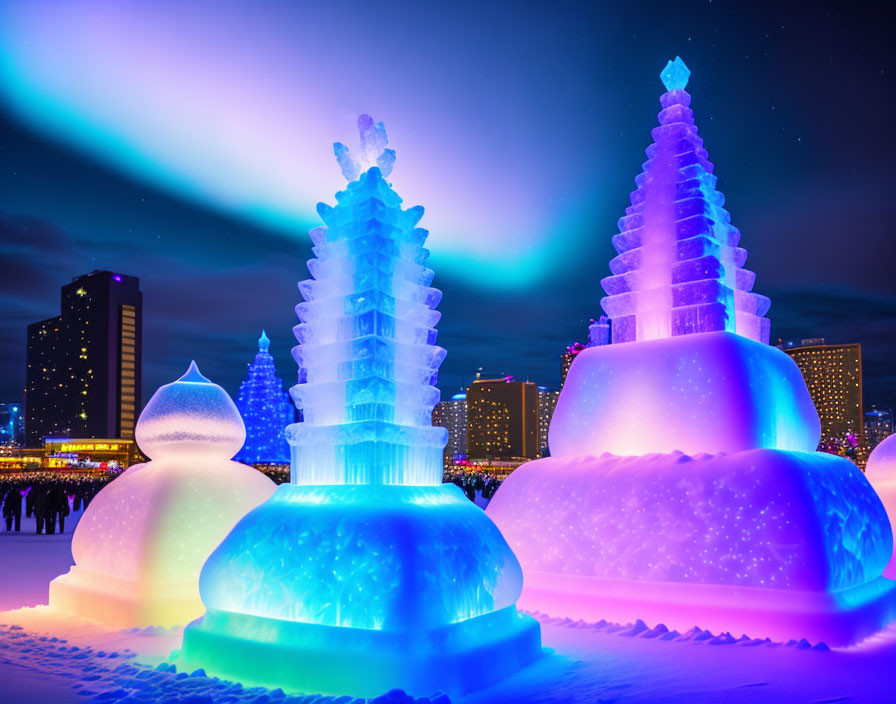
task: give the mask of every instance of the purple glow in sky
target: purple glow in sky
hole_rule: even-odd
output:
[[[542,276],[552,264],[548,252],[561,250],[558,233],[575,231],[572,221],[585,209],[587,184],[593,182],[593,158],[575,161],[563,178],[531,157],[532,150],[557,154],[564,163],[580,149],[599,155],[594,116],[566,117],[573,132],[545,133],[542,114],[532,106],[533,93],[550,87],[534,56],[521,55],[517,45],[527,37],[493,37],[495,58],[485,65],[461,51],[449,57],[429,46],[427,35],[409,27],[441,24],[440,32],[450,32],[458,17],[414,18],[420,10],[355,4],[340,10],[268,2],[262,11],[251,3],[139,3],[90,0],[78,3],[43,1],[7,5],[2,12],[2,94],[12,110],[34,127],[132,175],[206,205],[304,238],[320,194],[338,190],[342,178],[331,157],[334,138],[352,132],[357,115],[367,111],[387,121],[402,162],[396,185],[410,204],[426,203],[434,257],[453,274],[477,278],[484,285],[522,286]],[[557,202],[569,201],[558,223]]]

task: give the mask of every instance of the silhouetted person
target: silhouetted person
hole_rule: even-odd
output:
[[[8,489],[4,498],[2,509],[7,531],[11,531],[14,527],[16,532],[20,532],[22,509],[22,494],[18,486],[13,483]]]

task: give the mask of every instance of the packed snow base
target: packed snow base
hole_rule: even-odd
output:
[[[883,507],[863,476],[847,459],[821,453],[796,453],[761,449],[732,454],[690,456],[680,453],[638,456],[552,457],[525,464],[506,480],[486,509],[515,551],[525,573],[521,606],[571,618],[628,620],[642,618],[682,630],[698,622],[712,629],[746,632],[779,639],[804,638],[838,644],[859,641],[896,618],[896,583],[880,577],[892,549],[892,537]]]
[[[318,205],[325,226],[311,230],[315,257],[307,264],[313,279],[298,284],[305,301],[297,307],[295,358],[300,367],[299,382],[291,391],[305,421],[288,426],[286,437],[292,449],[291,483],[241,520],[205,564],[199,583],[206,616],[187,627],[178,661],[242,681],[368,697],[395,686],[419,696],[438,689],[454,694],[482,689],[541,656],[538,622],[515,611],[522,583],[519,564],[495,525],[453,485],[442,486],[442,459],[448,430],[431,425],[432,411],[440,396],[434,382],[446,351],[435,345],[440,292],[430,286],[434,272],[426,267],[425,230],[417,227],[423,208],[402,209],[400,198],[385,180],[394,160],[382,125],[363,115],[359,120],[363,153],[356,159],[344,145],[336,144],[337,158],[350,184],[336,196],[337,206]]]
[[[153,461],[133,466],[101,490],[84,513],[72,540],[73,568],[50,583],[50,605],[114,626],[168,626],[187,623],[203,613],[198,586],[199,572],[205,560],[241,516],[272,494],[275,487],[272,481],[253,468],[230,461],[245,439],[245,429],[236,408],[224,390],[201,375],[194,364],[182,378],[157,390],[138,419],[136,433],[141,449]]]

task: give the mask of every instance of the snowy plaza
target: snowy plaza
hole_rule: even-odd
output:
[[[534,704],[896,702],[896,433],[866,445],[866,429],[856,429],[832,446],[818,385],[783,344],[773,344],[776,293],[763,285],[768,256],[747,260],[747,247],[786,250],[787,242],[765,242],[721,191],[726,165],[698,133],[725,101],[772,100],[740,88],[734,72],[729,93],[712,97],[692,83],[703,72],[723,71],[696,51],[690,68],[676,55],[647,76],[627,75],[633,95],[659,93],[659,110],[628,207],[618,207],[612,259],[588,255],[590,290],[577,292],[605,314],[590,325],[589,344],[571,348],[547,420],[521,421],[519,462],[501,465],[496,447],[511,443],[511,406],[494,386],[514,380],[476,376],[489,415],[473,415],[470,391],[451,397],[463,406],[465,449],[484,444],[482,465],[468,459],[442,401],[446,359],[467,352],[444,333],[474,335],[473,323],[444,305],[456,289],[441,277],[439,226],[445,213],[402,201],[425,194],[427,141],[413,139],[414,124],[401,116],[360,114],[356,138],[336,124],[328,174],[342,172],[335,198],[321,190],[311,228],[294,227],[310,256],[289,284],[299,283],[297,300],[255,300],[252,311],[295,307],[296,322],[275,327],[259,314],[257,349],[236,394],[228,394],[222,370],[228,316],[212,325],[205,307],[175,310],[209,341],[198,350],[174,335],[165,341],[166,380],[142,391],[134,369],[143,336],[133,278],[98,270],[63,289],[62,316],[29,327],[29,345],[46,351],[29,360],[25,405],[27,429],[67,411],[81,429],[100,411],[91,396],[93,367],[71,402],[62,390],[98,358],[88,339],[100,284],[125,303],[104,355],[118,355],[117,397],[108,403],[118,444],[52,426],[41,469],[36,452],[0,453],[0,460],[33,464],[0,476],[0,702],[216,704]],[[77,357],[55,369],[53,335],[79,335]],[[254,291],[226,284],[209,292],[235,303]],[[296,340],[288,373],[275,365],[288,332]],[[36,374],[64,380],[37,397]],[[176,269],[196,255],[186,248],[161,266]],[[263,278],[289,278],[273,257]],[[207,156],[212,167],[228,169],[223,153]],[[757,124],[749,139],[764,141],[766,126]],[[523,406],[536,387],[519,383]],[[84,448],[125,455],[86,457]],[[785,264],[796,274],[805,263],[796,257]],[[266,208],[261,197],[246,207],[254,213]],[[540,148],[534,134],[521,153]],[[487,257],[469,244],[470,261]],[[741,131],[737,151],[751,151]],[[582,257],[570,246],[560,257]]]

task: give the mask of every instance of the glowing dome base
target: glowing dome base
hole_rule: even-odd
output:
[[[854,643],[896,619],[896,583],[880,577],[893,545],[882,504],[858,468],[845,458],[826,454],[757,449],[739,453],[689,456],[681,453],[622,456],[551,457],[525,464],[507,478],[486,510],[501,530],[523,566],[525,583],[519,606],[556,616],[593,621],[601,618],[625,623],[638,618],[683,631],[696,625],[711,630],[779,639],[800,638],[836,645]]]
[[[552,456],[581,456],[606,452],[622,455],[680,451],[691,454],[703,452],[736,452],[760,447],[809,452],[816,450],[820,436],[820,422],[800,371],[791,357],[777,349],[733,333],[721,331],[592,347],[578,354],[568,373],[550,425],[549,442]]]
[[[275,483],[255,469],[229,460],[245,441],[245,428],[236,408],[224,389],[203,377],[194,363],[183,377],[158,389],[142,412],[136,428],[136,440],[151,461],[130,468],[100,491],[84,512],[72,538],[72,555],[76,566],[50,583],[49,605],[115,627],[170,626],[184,624],[203,614],[199,588],[200,569],[209,555],[241,517],[273,494]]]
[[[874,449],[869,457],[866,468],[866,476],[881,500],[887,512],[892,530],[896,536],[896,433],[887,437]],[[896,545],[894,545],[894,550],[883,576],[896,581]]]
[[[133,466],[108,485],[92,501],[78,525],[71,544],[76,566],[50,583],[49,605],[115,627],[171,626],[184,624],[202,615],[204,608],[200,599],[198,579],[202,563],[238,520],[272,493],[275,487],[272,481],[253,468],[226,460],[203,461],[195,458],[186,463],[163,459]]]
[[[299,691],[371,697],[397,687],[422,697],[440,690],[455,695],[485,687],[536,659],[541,654],[539,626],[534,619],[517,613],[514,605],[523,583],[519,565],[495,524],[455,486],[355,485],[306,486],[284,485],[266,502],[248,514],[213,553],[203,569],[199,584],[207,615],[185,629],[183,645],[174,660],[218,676]]]

